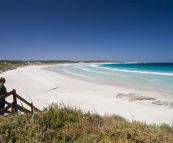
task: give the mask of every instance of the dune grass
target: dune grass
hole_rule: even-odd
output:
[[[132,143],[130,142],[139,143],[173,143],[173,126],[165,124],[157,125],[148,125],[144,123],[136,122],[137,121],[130,122],[121,117],[117,115],[113,115],[109,116],[108,115],[102,116],[98,115],[97,113],[85,112],[77,108],[69,106],[62,104],[51,104],[48,108],[41,112],[33,115],[29,114],[17,114],[9,116],[4,118],[0,118],[0,142],[28,142],[35,142],[40,143],[44,142],[49,143],[117,143]]]

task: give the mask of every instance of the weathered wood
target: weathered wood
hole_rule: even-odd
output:
[[[29,113],[33,113],[32,112],[21,106],[17,104],[17,109],[23,112]]]
[[[33,115],[34,112],[33,103],[31,103],[31,112]]]
[[[5,104],[10,105],[12,104],[10,103],[6,101],[5,100]]]
[[[16,97],[22,101],[26,104],[30,106],[30,108],[32,103],[30,103],[17,94],[16,93]],[[34,106],[33,105],[34,111],[39,112],[40,110]]]
[[[4,108],[0,110],[0,115],[3,115],[10,107],[11,109],[11,105],[9,105]]]
[[[34,111],[39,112],[40,112],[40,110],[34,106],[33,105]]]
[[[11,95],[12,95],[13,92],[12,91],[8,93],[0,96],[0,101],[5,98]]]
[[[5,100],[5,104],[9,105],[11,108],[11,103],[10,103],[6,101]],[[6,113],[13,113],[11,111],[7,110]]]
[[[15,95],[16,94],[16,90],[14,89],[12,89],[12,91]]]
[[[26,104],[30,106],[32,105],[27,101],[17,94],[16,93],[16,97],[22,101]]]
[[[40,110],[34,106],[33,107],[34,111],[36,112],[40,112]]]
[[[14,111],[17,112],[17,101],[15,92],[13,92],[13,100],[14,104],[13,102],[14,107]]]
[[[11,111],[13,115],[15,112],[13,103],[15,102],[12,102],[11,105]]]
[[[4,113],[12,113],[12,112],[8,110]]]
[[[5,98],[11,95],[13,95],[13,101],[14,102],[10,103],[6,101],[5,100],[5,104],[8,106],[6,107],[1,110],[0,109],[0,114],[4,114],[5,112],[13,113],[13,114],[17,112],[19,110],[23,112],[30,113],[34,113],[34,111],[39,112],[40,110],[33,106],[33,103],[30,103],[17,94],[16,95],[16,91],[14,88],[12,91],[6,94],[0,96],[0,101]],[[17,104],[17,98],[23,102],[31,107],[31,111],[30,111],[27,109]],[[6,111],[11,107],[11,112],[10,111]]]

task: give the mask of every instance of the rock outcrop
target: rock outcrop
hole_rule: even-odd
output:
[[[120,93],[118,94],[117,94],[116,98],[128,98],[130,102],[131,101],[142,100],[157,100],[155,98],[142,96],[142,95],[137,93],[133,93],[125,94]]]

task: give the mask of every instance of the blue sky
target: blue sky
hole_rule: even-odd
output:
[[[1,53],[0,60],[102,60],[125,61],[130,61],[134,60],[142,62],[173,62],[173,0],[0,0],[0,47]]]

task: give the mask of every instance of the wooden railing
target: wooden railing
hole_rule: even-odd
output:
[[[0,96],[0,101],[11,95],[13,96],[13,101],[14,102],[10,103],[6,101],[5,102],[5,103],[7,106],[0,110],[0,115],[3,115],[5,113],[10,113],[14,114],[14,113],[18,112],[18,110],[22,112],[28,113],[32,113],[33,114],[35,112],[39,112],[40,110],[33,106],[33,103],[30,103],[17,94],[15,89],[13,90],[10,92],[9,92],[6,94]],[[18,99],[29,106],[30,106],[31,110],[31,111],[25,108],[24,108],[23,104],[21,107],[18,103],[17,105],[17,99]],[[8,110],[11,108],[11,111]]]

